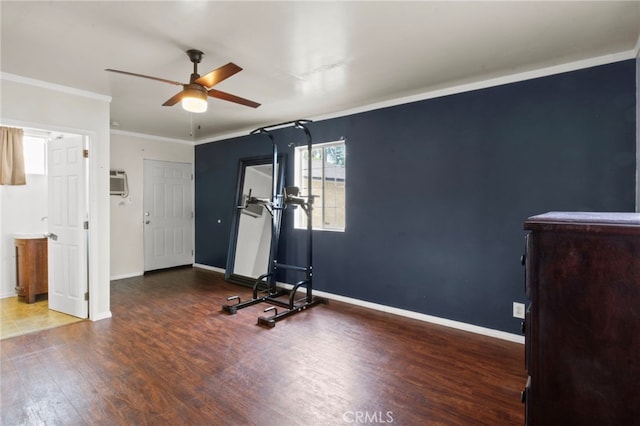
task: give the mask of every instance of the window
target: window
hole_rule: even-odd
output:
[[[25,135],[23,139],[23,150],[25,166],[25,174],[46,175],[46,140],[44,137],[28,136]]]
[[[346,157],[345,140],[333,142],[313,145],[311,152],[312,164],[312,185],[311,194],[315,196],[312,216],[313,228],[321,230],[345,231],[345,173]],[[307,186],[308,182],[308,151],[306,146],[296,147],[295,156],[295,185],[300,188],[300,193],[304,195],[309,193]],[[306,215],[302,208],[296,209],[294,225],[297,228],[306,228]]]

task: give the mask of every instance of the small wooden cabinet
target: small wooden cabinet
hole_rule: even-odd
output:
[[[568,425],[637,425],[640,418],[640,213],[581,213],[553,212],[529,218],[524,225],[527,235],[525,291],[530,300],[525,319],[525,361],[529,376],[524,394],[526,424],[543,426]]]
[[[34,303],[36,295],[48,293],[48,265],[47,238],[15,238],[14,241],[16,252],[16,290],[19,296],[25,297],[26,303]]]

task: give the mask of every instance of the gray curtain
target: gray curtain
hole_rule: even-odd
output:
[[[26,185],[23,146],[23,129],[18,128],[0,127],[1,132],[0,137],[0,185]]]

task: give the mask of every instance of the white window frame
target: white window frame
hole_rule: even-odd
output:
[[[302,145],[295,148],[294,163],[294,185],[300,188],[302,193],[302,188],[306,185],[306,181],[302,183],[303,163],[308,160],[303,159],[303,153],[307,151],[307,145]],[[306,229],[307,223],[307,218],[305,213],[302,208],[297,208],[294,217],[294,229]],[[313,230],[337,232],[345,232],[346,226],[346,204],[344,210],[345,220],[344,227],[340,228],[334,228],[326,227],[323,219],[320,224],[313,220]],[[346,141],[342,139],[334,141],[312,145],[311,149],[314,150],[320,148],[324,151],[325,148],[332,146],[344,146],[346,158]],[[319,196],[314,199],[314,209],[318,208],[317,205],[322,205],[323,212],[322,216],[324,219],[324,207],[326,204],[323,199],[321,203],[318,201],[318,197],[324,197],[326,194],[316,194]],[[322,175],[319,179],[325,180],[325,160],[323,157],[323,166]],[[345,166],[345,174],[344,181],[346,184],[346,163]],[[301,195],[307,195],[306,193]]]

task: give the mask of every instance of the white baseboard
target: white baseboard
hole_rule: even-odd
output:
[[[143,271],[138,272],[124,274],[116,275],[110,277],[110,281],[136,277],[145,275]],[[225,269],[214,267],[207,265],[194,263],[192,266],[195,267],[225,274]]]
[[[202,269],[208,270],[225,274],[226,270],[225,269],[211,266],[197,263],[194,263],[193,266],[194,267]]]
[[[135,277],[144,275],[143,274],[143,272],[137,272],[133,273],[129,273],[127,274],[115,275],[110,277],[110,281],[123,279]]]
[[[474,333],[517,343],[524,344],[524,336],[519,335],[466,323],[407,310],[370,302],[317,290],[314,290],[314,295],[354,305],[418,320]],[[224,269],[194,263],[194,267],[224,273]],[[277,285],[287,289],[292,289],[294,285],[278,282]]]
[[[105,312],[104,312],[94,315],[90,315],[90,320],[95,322],[100,320],[107,319],[112,317],[112,314],[110,310]]]

